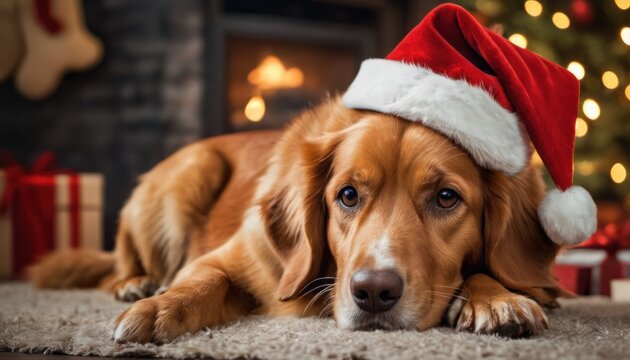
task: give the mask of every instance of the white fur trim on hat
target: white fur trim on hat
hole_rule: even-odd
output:
[[[597,223],[596,217],[597,213],[597,209],[595,204],[589,193],[584,188],[577,186],[573,186],[564,191],[557,189],[553,189],[548,192],[538,207],[538,216],[545,231],[552,241],[560,245],[575,245],[587,239],[596,231]]]
[[[489,169],[501,171],[514,176],[525,167],[529,160],[527,143],[529,139],[521,132],[516,115],[503,108],[489,93],[462,80],[457,80],[435,73],[428,69],[397,61],[381,59],[368,59],[363,62],[358,74],[342,99],[344,105],[348,108],[372,110],[399,116],[408,120],[419,122],[445,135],[468,151],[478,164]]]

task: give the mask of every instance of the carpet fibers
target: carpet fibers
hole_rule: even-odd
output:
[[[337,329],[331,319],[303,318],[274,318],[250,317],[224,327],[204,330],[194,335],[185,335],[173,343],[162,345],[116,344],[111,339],[111,320],[129,305],[112,300],[110,295],[96,291],[75,290],[65,291],[36,291],[26,284],[0,284],[0,351],[106,356],[113,357],[130,356],[177,358],[194,358],[335,359],[412,359],[417,358],[440,359],[505,359],[630,359],[630,303],[613,303],[603,298],[586,298],[563,301],[563,308],[549,312],[551,329],[538,338],[512,340],[491,336],[481,336],[459,333],[447,328],[438,328],[423,332],[406,331],[384,332],[353,332]]]

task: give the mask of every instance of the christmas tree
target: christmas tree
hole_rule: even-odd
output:
[[[625,206],[626,211],[630,211],[630,182],[626,169],[630,169],[630,26],[630,0],[578,0],[556,1],[529,0],[525,1],[502,0],[460,0],[459,4],[467,8],[485,25],[504,36],[518,46],[525,47],[571,71],[580,81],[581,90],[580,105],[576,127],[574,183],[585,187],[598,202],[612,201]]]

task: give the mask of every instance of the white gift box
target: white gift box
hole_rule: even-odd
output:
[[[616,279],[611,281],[611,300],[619,302],[630,302],[630,279]]]

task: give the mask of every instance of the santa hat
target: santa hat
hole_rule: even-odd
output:
[[[579,83],[573,75],[563,68],[513,44],[482,26],[464,8],[447,3],[434,9],[398,45],[385,59],[368,59],[363,62],[358,74],[343,97],[343,104],[349,108],[372,110],[398,116],[411,121],[419,122],[447,136],[466,150],[480,166],[512,175],[518,174],[530,162],[529,141],[533,144],[557,187],[546,194],[538,209],[539,219],[548,236],[558,244],[576,244],[588,238],[596,229],[596,207],[589,193],[581,187],[572,185],[574,136],[579,96]]]

